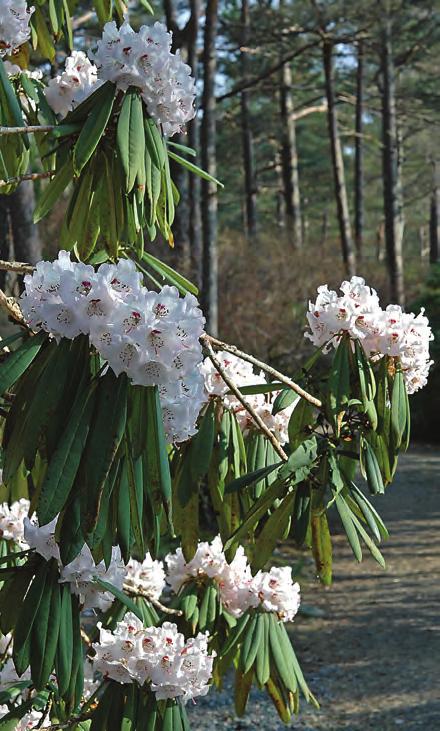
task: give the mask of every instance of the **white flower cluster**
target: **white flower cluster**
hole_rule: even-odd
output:
[[[205,542],[199,543],[195,554],[191,562],[186,562],[181,549],[172,554],[168,554],[165,559],[168,573],[167,581],[174,592],[178,593],[184,584],[191,580],[210,578],[218,584],[222,604],[233,616],[239,617],[250,608],[259,607],[269,612],[276,612],[284,622],[292,621],[298,610],[300,602],[300,589],[298,583],[293,583],[290,567],[279,568],[273,567],[268,572],[260,571],[253,577],[243,547],[239,547],[232,561],[228,563],[224,553],[221,539],[218,535],[211,543]]]
[[[54,113],[64,117],[83,101],[103,83],[98,77],[96,66],[90,61],[84,52],[80,51],[73,51],[71,55],[66,58],[64,72],[50,80],[47,87],[44,92],[47,101]]]
[[[85,543],[78,556],[65,567],[61,563],[59,548],[55,540],[55,530],[58,516],[49,524],[39,527],[37,520],[26,517],[24,521],[24,538],[30,548],[32,548],[47,561],[53,558],[57,560],[60,570],[60,583],[69,583],[71,592],[79,597],[84,609],[92,609],[97,608],[105,612],[114,600],[114,596],[95,583],[95,576],[110,583],[118,589],[122,589],[126,572],[119,547],[113,547],[111,563],[107,569],[103,560],[96,565],[89,547]]]
[[[96,654],[94,658],[95,669],[105,677],[121,683],[137,682],[140,686],[147,682],[151,684],[151,690],[155,693],[157,700],[179,697],[184,701],[207,694],[212,673],[213,655],[208,655],[208,635],[201,634],[186,641],[175,625],[166,621],[161,627],[145,628],[140,620],[132,613],[127,613],[114,632],[100,628],[100,642],[93,645]]]
[[[30,28],[29,26],[30,18],[35,9],[34,7],[28,8],[26,0],[3,0],[0,4],[0,58],[13,52],[29,39],[30,35]]]
[[[162,561],[152,559],[151,555],[147,553],[143,561],[139,562],[132,558],[129,561],[126,567],[127,574],[124,581],[127,587],[136,592],[140,591],[145,594],[147,594],[152,598],[158,600],[162,593],[165,586],[165,573]]]
[[[170,136],[182,131],[187,122],[194,117],[195,82],[191,75],[191,68],[183,62],[178,50],[175,54],[171,52],[172,36],[164,24],[157,22],[151,26],[143,26],[136,33],[126,20],[119,29],[114,21],[105,24],[102,39],[98,42],[96,52],[88,54],[98,67],[98,77],[104,81],[109,80],[124,92],[131,86],[139,88],[148,113],[162,128],[165,135]]]
[[[43,72],[39,69],[31,71],[27,69],[23,69],[16,64],[12,63],[8,60],[3,61],[7,75],[11,77],[17,76],[23,74],[30,79],[39,80],[43,79]]]
[[[118,589],[122,590],[126,571],[121,556],[119,547],[113,547],[111,561],[108,569],[103,560],[99,564],[95,563],[89,547],[85,544],[76,558],[69,564],[60,569],[60,583],[69,583],[71,592],[78,596],[83,609],[92,609],[97,608],[104,612],[109,608],[114,600],[114,595],[94,583],[95,578],[101,579],[111,584]]]
[[[228,394],[229,388],[209,358],[206,358],[201,367],[201,371],[204,377],[205,389],[209,396],[221,396],[225,406],[235,413],[238,423],[244,435],[258,428],[249,413],[233,394]],[[282,445],[288,441],[288,425],[292,412],[296,405],[297,401],[274,416],[272,412],[273,403],[278,392],[269,392],[244,396],[247,402],[260,417]],[[225,372],[238,388],[268,383],[262,373],[254,374],[252,365],[236,356],[225,351],[220,351],[216,356]]]
[[[399,305],[390,305],[384,310],[380,307],[378,295],[375,290],[366,285],[364,279],[359,277],[352,277],[350,281],[344,281],[340,288],[343,294],[339,295],[325,285],[318,288],[318,296],[315,302],[310,302],[307,317],[311,332],[305,334],[317,347],[324,346],[327,351],[331,344],[336,347],[342,334],[347,333],[353,338],[360,340],[367,355],[372,357],[393,356],[400,358],[408,393],[413,393],[426,385],[429,369],[432,363],[429,357],[429,343],[433,338],[433,334],[423,310],[416,316],[412,313],[404,313]]]
[[[22,717],[21,719],[17,720],[17,724],[14,728],[14,731],[26,731],[37,728],[47,728],[51,726],[51,722],[49,717],[43,718],[43,712],[35,710],[31,710]],[[10,712],[7,705],[0,705],[0,720]]]
[[[29,500],[22,498],[11,505],[4,503],[0,504],[0,537],[6,540],[10,540],[17,544],[19,548],[26,548],[26,543],[24,539],[24,519],[28,514],[30,506]]]
[[[25,289],[21,301],[23,313],[31,327],[49,332],[58,340],[62,337],[72,339],[82,333],[88,335],[91,342],[117,375],[125,371],[134,385],[159,386],[165,430],[170,441],[183,441],[196,432],[195,424],[201,408],[206,399],[199,365],[203,359],[199,339],[203,331],[204,319],[196,298],[191,293],[182,298],[175,287],[164,286],[159,293],[149,290],[141,284],[141,276],[131,260],[121,260],[116,264],[102,264],[96,272],[92,266],[73,262],[67,252],[61,251],[56,262],[39,262],[34,273],[25,277]]]

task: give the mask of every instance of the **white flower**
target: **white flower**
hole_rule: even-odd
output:
[[[181,548],[178,548],[175,553],[169,554],[164,558],[167,566],[167,582],[175,593],[178,593],[181,588],[188,580],[202,576],[206,576],[212,578],[218,577],[223,571],[226,565],[226,561],[220,536],[216,536],[211,543],[206,542],[202,542],[198,544],[194,557],[188,562],[186,562]]]
[[[228,394],[229,388],[210,359],[206,358],[200,368],[204,378],[205,390],[209,396],[219,396],[223,397],[224,406],[234,412],[241,430],[246,436],[249,432],[260,429],[249,413],[237,398],[233,394]],[[288,441],[288,424],[293,410],[296,405],[297,401],[276,415],[272,414],[273,404],[278,392],[245,395],[245,400],[260,417],[268,428],[282,445]],[[268,383],[262,372],[254,374],[252,365],[236,356],[225,351],[221,351],[215,354],[225,373],[239,389],[248,386]]]
[[[205,321],[195,297],[191,293],[182,298],[175,287],[165,286],[158,292],[153,292],[142,286],[141,276],[132,261],[123,259],[116,264],[102,264],[95,273],[93,266],[72,262],[67,252],[61,251],[56,262],[39,262],[33,274],[25,277],[25,290],[21,299],[22,310],[30,326],[51,333],[58,341],[63,337],[73,339],[82,333],[87,335],[103,359],[107,361],[115,374],[126,373],[134,385],[159,386],[165,432],[170,443],[183,441],[196,432],[196,422],[201,409],[207,399],[199,367],[202,361],[202,349],[199,341]]]
[[[12,658],[8,658],[6,662],[0,672],[0,690],[5,690],[12,685],[14,685],[20,680],[30,680],[30,668],[27,668],[23,674],[19,677],[16,671],[14,663]]]
[[[423,310],[416,316],[412,313],[404,313],[399,305],[390,305],[383,311],[380,306],[377,293],[366,285],[362,278],[354,277],[349,281],[341,283],[342,297],[333,291],[329,291],[326,285],[318,288],[318,296],[315,303],[310,302],[307,317],[311,332],[304,333],[316,346],[324,346],[324,352],[332,345],[337,348],[341,334],[345,332],[352,338],[360,340],[367,355],[375,359],[386,355],[400,359],[404,377],[408,393],[413,393],[426,385],[429,369],[432,363],[429,356],[429,343],[433,338],[433,334]]]
[[[30,18],[35,9],[34,7],[27,8],[26,0],[2,0],[0,7],[0,57],[10,54],[18,48],[30,38],[30,29],[29,24]]]
[[[43,716],[43,712],[35,710],[33,710],[23,716],[16,727],[15,731],[27,731],[31,729],[40,728],[45,728],[50,727],[51,723],[50,718],[46,717],[42,723]]]
[[[172,35],[167,30],[165,25],[157,22],[152,26],[142,26],[138,32],[134,31],[126,20],[119,29],[114,21],[105,24],[102,39],[98,41],[96,53],[89,53],[91,59],[97,64],[99,79],[108,80],[116,84],[117,88],[125,92],[131,86],[139,88],[148,113],[162,128],[165,135],[170,136],[183,130],[187,122],[194,117],[195,82],[191,75],[191,69],[182,60],[178,51],[174,55],[171,51]]]
[[[16,64],[10,62],[8,59],[3,62],[7,74],[11,77],[17,76],[23,74],[30,79],[39,80],[43,79],[43,72],[39,69],[32,71],[27,69],[23,69]]]
[[[6,503],[0,504],[0,536],[6,540],[12,540],[19,546],[24,549],[27,545],[24,539],[24,528],[23,521],[29,512],[30,502],[26,498],[21,498],[10,506]]]
[[[103,611],[107,610],[114,600],[114,596],[95,583],[95,578],[97,577],[113,585],[118,589],[122,589],[126,571],[122,561],[119,547],[113,547],[111,562],[107,570],[104,561],[96,565],[89,547],[85,543],[79,555],[69,564],[61,569],[59,583],[70,583],[70,591],[79,597],[84,610],[97,608]]]
[[[12,656],[12,642],[13,638],[10,632],[5,635],[0,635],[0,656],[3,657],[6,655],[8,656]]]
[[[140,590],[155,599],[159,599],[165,586],[165,573],[162,561],[154,560],[148,552],[143,561],[139,562],[131,558],[126,567],[127,575],[124,582],[135,591]]]
[[[54,112],[62,117],[64,117],[83,101],[103,83],[100,79],[98,79],[96,66],[90,62],[85,53],[78,51],[73,51],[71,56],[67,57],[65,63],[65,70],[62,74],[50,79],[47,88],[43,91],[48,103]]]
[[[252,591],[257,596],[262,607],[269,612],[276,612],[284,622],[293,620],[298,611],[300,603],[300,588],[298,583],[293,583],[291,573],[290,567],[272,567],[269,572],[258,572],[254,578],[252,584]]]
[[[119,622],[113,635],[107,630],[100,628],[100,642],[93,645],[96,654],[93,660],[95,668],[106,678],[110,678],[122,683],[136,682],[142,685],[146,682],[151,683],[151,688],[158,700],[179,697],[185,702],[190,699],[208,693],[214,655],[208,655],[208,635],[199,634],[196,638],[189,638],[187,642],[174,623],[164,622],[162,626],[145,628],[138,618],[132,613],[127,613],[123,621]]]
[[[167,582],[176,594],[186,582],[196,579],[212,579],[218,584],[222,604],[234,617],[239,618],[250,608],[259,607],[269,612],[276,612],[283,621],[292,621],[298,610],[300,600],[298,584],[292,582],[290,567],[271,568],[269,572],[260,572],[253,578],[247,557],[242,546],[239,546],[232,561],[228,563],[224,554],[221,539],[218,535],[211,543],[204,542],[199,543],[195,555],[191,561],[186,562],[180,548],[173,554],[168,554],[165,559],[167,566]]]
[[[54,558],[60,563],[60,557],[59,548],[55,540],[55,531],[58,515],[50,523],[40,527],[36,517],[30,519],[27,517],[24,518],[24,538],[29,547],[34,549],[39,554],[47,561]]]

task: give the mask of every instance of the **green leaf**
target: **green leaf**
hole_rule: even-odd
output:
[[[353,553],[356,559],[360,562],[362,561],[362,552],[358,536],[353,519],[354,517],[352,512],[349,508],[343,496],[339,494],[335,499],[336,506]]]
[[[208,471],[214,447],[215,429],[215,423],[214,402],[211,400],[206,411],[202,416],[197,434],[192,438],[190,449],[191,471],[192,479],[196,482],[200,480]]]
[[[394,439],[395,447],[399,448],[402,442],[403,435],[405,431],[407,420],[407,408],[406,391],[402,369],[398,367],[394,376],[391,397],[391,428]]]
[[[195,174],[203,179],[213,183],[220,187],[220,188],[224,188],[224,186],[220,181],[203,170],[194,164],[184,158],[168,149],[168,156],[172,159],[177,162],[190,172]]]
[[[145,140],[143,110],[142,101],[139,95],[139,90],[129,88],[125,95],[118,121],[116,138],[117,142],[117,148],[119,153],[125,180],[125,192],[128,193],[133,189],[140,165],[143,164],[145,155]]]
[[[195,158],[197,154],[196,150],[185,145],[171,141],[172,140],[166,140],[166,145],[174,148]]]
[[[109,592],[125,606],[126,606],[128,610],[132,612],[142,621],[143,621],[142,613],[140,609],[131,598],[111,584],[103,580],[98,577],[95,577],[95,582],[105,590]]]
[[[41,8],[37,7],[32,17],[32,22],[35,26],[37,39],[38,39],[38,48],[44,57],[48,59],[51,64],[53,64],[55,60],[55,49],[52,37],[47,25]]]
[[[270,465],[241,476],[235,479],[226,486],[225,490],[225,494],[231,494],[229,493],[239,492],[245,488],[263,479],[273,472],[275,469],[279,468],[282,462],[280,462]]]
[[[147,388],[147,407],[148,421],[147,430],[148,446],[144,456],[146,468],[146,485],[154,505],[162,504],[171,523],[171,480],[166,439],[164,430],[162,412],[158,390],[156,386]]]
[[[148,252],[144,252],[142,258],[149,266],[171,284],[177,287],[181,294],[185,294],[189,292],[194,295],[198,295],[198,288],[182,275],[174,270],[173,268],[161,261]]]
[[[7,73],[5,69],[3,60],[0,58],[0,84],[3,90],[5,98],[11,118],[16,126],[21,127],[25,126],[25,124],[20,105],[13,86],[10,81]],[[27,149],[29,146],[29,139],[27,135],[23,133],[22,139]]]
[[[68,159],[45,188],[39,199],[33,215],[33,220],[35,224],[47,215],[47,213],[51,210],[66,188],[73,179],[73,168],[71,160]]]
[[[78,139],[75,145],[73,155],[73,166],[76,173],[79,174],[93,154],[100,141],[108,123],[112,112],[116,90],[114,85],[107,81],[106,91],[101,97],[98,104],[92,108],[83,127]]]
[[[40,525],[48,523],[63,509],[74,483],[88,435],[95,403],[96,389],[96,382],[79,393],[65,429],[50,462],[42,487],[38,503],[37,511]]]
[[[327,586],[331,585],[332,581],[332,544],[328,524],[327,517],[325,512],[321,512],[313,515],[311,521],[312,543],[312,550],[318,575],[322,583]]]
[[[281,411],[293,404],[299,397],[297,393],[291,389],[285,389],[283,386],[283,390],[276,396],[273,406],[272,411],[273,415],[277,414]]]
[[[283,499],[275,510],[271,513],[257,539],[254,548],[252,566],[253,570],[258,570],[263,568],[268,558],[272,555],[278,541],[283,537],[291,515],[295,497],[295,492],[291,492]]]
[[[313,417],[314,411],[312,405],[304,399],[299,399],[290,417],[288,426],[289,444],[294,451],[306,438],[310,432],[313,421]]]
[[[154,167],[159,171],[163,170],[165,163],[166,151],[162,135],[161,135],[154,120],[150,118],[146,118],[144,122],[145,134],[145,143],[152,161]]]
[[[351,341],[344,337],[342,337],[333,357],[330,374],[328,381],[328,393],[330,408],[333,415],[339,414],[342,409],[343,404],[347,403],[350,397],[350,361],[349,350],[351,346]]]
[[[81,523],[84,535],[92,533],[98,520],[102,495],[113,461],[118,450],[125,432],[127,409],[127,395],[128,381],[126,375],[122,373],[118,378],[109,370],[101,379],[97,388],[95,407],[93,418],[85,448],[76,479],[81,495]]]
[[[361,470],[367,480],[370,491],[373,494],[383,494],[385,489],[378,461],[375,453],[372,447],[366,439],[362,437],[361,440],[360,459]]]
[[[287,487],[284,480],[276,480],[254,504],[246,516],[242,519],[241,523],[226,542],[224,547],[225,551],[240,543],[241,541],[273,504],[275,500],[284,495],[287,491]]]
[[[36,336],[28,337],[18,349],[9,354],[0,364],[0,394],[4,394],[20,377],[26,370],[38,354],[47,337],[47,333],[40,332]]]
[[[112,0],[93,0],[93,4],[95,8],[98,18],[100,24],[104,24],[112,20]]]

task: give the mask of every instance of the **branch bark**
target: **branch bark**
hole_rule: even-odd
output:
[[[243,396],[235,384],[226,373],[221,364],[215,355],[210,339],[204,338],[203,344],[207,351],[210,359],[217,370],[231,391],[249,414],[253,420],[271,443],[274,449],[283,461],[287,461],[288,458],[282,447],[274,435],[267,427],[265,423]]]

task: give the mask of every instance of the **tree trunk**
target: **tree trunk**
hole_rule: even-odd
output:
[[[38,229],[33,223],[33,211],[35,207],[35,199],[33,183],[29,181],[22,181],[15,192],[7,196],[0,195],[0,258],[8,260],[15,260],[35,264],[42,259],[42,247]],[[12,274],[2,272],[0,278],[0,289],[7,289],[9,293],[18,294],[17,277]]]
[[[203,111],[203,118],[201,128],[201,142],[202,168],[212,176],[216,176],[216,109],[215,86],[216,64],[216,40],[218,20],[218,0],[207,0],[204,39],[204,51],[203,62],[204,80],[202,101]],[[207,329],[212,335],[216,335],[218,331],[218,262],[217,239],[217,190],[216,185],[203,179],[202,184],[202,219],[203,241],[203,275],[202,298]]]
[[[333,70],[333,48],[331,40],[323,39],[323,61],[325,76],[325,87],[327,102],[327,114],[333,171],[338,220],[341,242],[343,259],[348,276],[354,275],[356,270],[355,254],[351,230],[349,209],[345,179],[344,164],[341,144],[339,135],[337,115],[335,101]]]
[[[256,180],[254,156],[254,146],[252,130],[250,122],[249,105],[249,92],[245,89],[241,94],[241,119],[245,188],[245,193],[246,213],[245,217],[246,227],[246,233],[249,239],[256,238],[257,228],[256,193]],[[242,0],[241,13],[241,23],[242,27],[241,42],[242,47],[241,54],[241,74],[244,81],[248,78],[248,48],[250,37],[250,23],[249,0]]]
[[[363,189],[364,181],[363,158],[363,115],[364,111],[363,107],[364,101],[364,53],[363,42],[359,41],[358,45],[357,64],[357,81],[355,127],[355,178],[354,182],[355,216],[355,237],[356,251],[359,262],[362,257],[364,218],[364,200]]]
[[[202,231],[200,201],[201,189],[200,178],[196,175],[189,173],[188,184],[189,230],[191,269],[191,275],[199,289],[202,284]],[[188,37],[188,63],[192,69],[193,76],[197,81],[198,73],[198,52],[197,43],[199,26],[200,6],[200,0],[190,0],[190,8],[191,16]],[[199,119],[197,114],[188,126],[188,145],[198,152],[199,146]]]
[[[395,88],[395,75],[392,51],[392,34],[391,21],[388,16],[384,21],[382,37],[382,115],[383,181],[385,236],[390,293],[392,301],[403,306],[405,299],[404,289],[403,254],[403,208],[401,178],[397,126]]]
[[[294,246],[300,249],[303,245],[303,224],[302,220],[298,165],[298,157],[296,141],[296,125],[294,117],[294,108],[291,88],[292,84],[292,74],[290,64],[286,62],[280,70],[280,107],[281,129],[281,157],[286,223],[288,234]]]
[[[440,263],[440,165],[436,160],[433,166],[433,187],[431,196],[429,230],[429,241],[430,263],[435,264]]]

